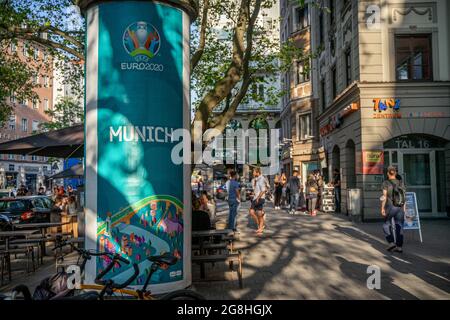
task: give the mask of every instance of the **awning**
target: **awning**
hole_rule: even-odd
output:
[[[61,179],[70,178],[83,177],[84,175],[84,173],[83,164],[79,163],[61,172],[49,177],[48,179]]]
[[[75,126],[53,131],[42,133],[19,139],[6,142],[0,144],[0,154],[9,154],[32,155],[60,158],[80,158],[84,157],[84,125],[80,124]]]

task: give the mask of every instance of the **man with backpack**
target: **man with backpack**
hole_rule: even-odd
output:
[[[383,225],[383,229],[386,239],[389,244],[387,250],[401,253],[403,244],[403,228],[406,197],[406,191],[402,181],[397,179],[397,171],[395,167],[390,166],[387,173],[388,179],[383,182],[382,186],[383,194],[381,198],[381,215],[386,219]]]

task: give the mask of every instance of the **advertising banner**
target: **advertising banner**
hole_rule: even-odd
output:
[[[93,250],[116,252],[139,266],[140,274],[131,286],[143,285],[152,263],[146,257],[169,253],[178,258],[177,263],[164,270],[160,269],[153,276],[150,283],[152,292],[165,292],[186,287],[191,282],[190,259],[190,214],[189,169],[181,164],[175,165],[171,158],[171,151],[178,141],[172,141],[172,134],[175,130],[189,127],[189,16],[182,10],[165,3],[138,1],[119,1],[115,2],[100,2],[87,10],[86,119],[86,247]],[[86,282],[91,282],[110,262],[106,256],[89,263],[86,270]],[[133,274],[133,266],[122,264],[109,273],[110,278],[119,283],[123,282]]]
[[[416,193],[412,192],[406,192],[406,205],[405,216],[404,227],[403,225],[404,230],[419,230],[420,240],[422,243],[422,237],[420,219],[418,208],[417,201]]]
[[[384,166],[384,152],[382,151],[362,151],[362,156],[363,174],[366,175],[378,175],[383,174]]]

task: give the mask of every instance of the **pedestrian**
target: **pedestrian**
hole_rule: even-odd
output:
[[[307,180],[306,184],[306,188],[308,203],[308,211],[311,216],[316,216],[317,213],[316,206],[318,195],[318,188],[317,181],[313,173],[310,173]]]
[[[265,196],[266,191],[267,193],[265,178],[261,173],[260,168],[256,167],[253,171],[253,177],[252,183],[254,191],[254,198],[251,203],[251,207],[249,211],[250,216],[254,219],[257,225],[257,229],[256,231],[257,235],[262,235],[263,231],[265,228],[265,214],[264,210]]]
[[[288,186],[290,193],[290,203],[289,212],[292,216],[296,211],[299,203],[301,184],[300,178],[298,176],[298,172],[299,171],[295,170],[293,172],[293,176],[290,177],[288,182]]]
[[[74,194],[74,190],[72,186],[70,184],[67,189],[67,192],[69,196],[72,196]]]
[[[277,210],[281,209],[281,206],[280,206],[282,194],[283,187],[280,175],[276,175],[274,179],[275,198],[274,201],[275,210]]]
[[[317,210],[320,210],[321,206],[322,199],[322,195],[324,190],[324,182],[323,177],[320,172],[320,170],[316,170],[315,173],[315,177],[318,187],[318,195],[316,207]]]
[[[287,193],[287,178],[285,173],[283,172],[280,179],[281,180],[282,192],[280,204],[284,209],[287,205],[287,198],[288,200]]]
[[[341,211],[341,181],[339,169],[334,169],[332,184],[334,188],[335,202],[335,211],[336,213],[340,213]]]
[[[382,190],[383,194],[381,198],[381,214],[384,218],[383,230],[388,244],[387,250],[401,253],[403,250],[403,225],[404,223],[406,190],[402,181],[397,178],[397,168],[390,166],[387,172],[387,180],[384,181],[382,185]]]
[[[236,225],[236,220],[238,212],[238,208],[241,201],[240,198],[240,185],[237,179],[237,175],[235,171],[231,171],[229,179],[226,184],[226,188],[228,192],[229,215],[228,218],[228,229],[235,231],[237,230]]]

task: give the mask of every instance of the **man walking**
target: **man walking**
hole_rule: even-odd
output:
[[[240,198],[240,186],[237,180],[237,175],[235,171],[230,171],[230,178],[226,184],[226,188],[228,192],[229,215],[228,220],[228,228],[236,232],[236,220],[238,212],[238,207],[241,201]]]
[[[381,198],[381,214],[385,219],[383,226],[383,230],[387,241],[389,244],[387,251],[403,252],[402,245],[403,247],[403,229],[406,198],[405,193],[406,195],[405,189],[402,182],[396,178],[397,174],[397,169],[391,165],[388,169],[388,180],[383,181],[382,188],[383,194]]]
[[[255,168],[253,171],[254,180],[252,181],[254,190],[254,198],[251,204],[251,207],[249,211],[250,216],[254,219],[258,227],[257,231],[256,231],[258,235],[262,235],[263,231],[265,228],[265,221],[264,216],[265,214],[263,209],[265,201],[265,195],[267,191],[265,177],[261,173],[260,168]]]
[[[293,176],[290,177],[288,183],[288,187],[290,191],[290,206],[289,213],[293,215],[296,211],[297,209],[300,196],[301,182],[298,176],[298,172],[299,171],[295,170],[293,172]]]
[[[340,213],[341,211],[341,181],[339,169],[334,169],[332,184],[334,188],[335,198],[335,211],[336,213]]]

